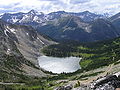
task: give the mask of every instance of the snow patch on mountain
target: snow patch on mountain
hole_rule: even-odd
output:
[[[7,33],[9,32],[6,28],[4,31],[5,35],[9,37]]]
[[[40,42],[44,45],[45,44],[38,36],[37,39],[40,40]]]
[[[11,31],[12,33],[16,34],[16,30],[13,28],[9,28],[9,26],[7,26],[7,29]]]

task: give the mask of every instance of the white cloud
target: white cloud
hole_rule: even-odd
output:
[[[0,13],[7,12],[21,12],[19,11],[25,12],[30,10],[33,9],[44,12],[45,13],[47,13],[60,10],[64,10],[70,12],[79,12],[88,10],[89,11],[99,13],[116,13],[120,11],[120,0],[0,0]]]

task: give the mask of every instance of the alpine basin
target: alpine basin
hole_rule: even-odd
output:
[[[71,73],[76,71],[81,68],[79,63],[81,59],[82,58],[74,57],[69,57],[63,58],[53,57],[45,56],[41,56],[38,58],[39,64],[39,66],[45,70],[50,72],[59,74],[64,72],[67,73]]]

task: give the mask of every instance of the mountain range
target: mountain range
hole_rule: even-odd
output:
[[[2,20],[6,21],[10,23],[19,24],[24,24],[29,25],[29,24],[33,26],[37,24],[41,24],[47,22],[45,21],[49,21],[61,18],[62,17],[71,15],[73,16],[77,16],[81,18],[85,21],[87,22],[92,21],[98,18],[105,18],[105,17],[104,15],[100,15],[92,13],[88,11],[86,11],[78,13],[74,13],[62,11],[54,12],[47,14],[41,13],[43,12],[38,12],[34,10],[32,10],[27,13],[21,13],[23,12],[11,14],[10,13],[6,13],[0,16]]]
[[[43,12],[38,12],[34,10],[32,10],[27,13],[21,13],[23,12],[13,14],[7,13],[4,14],[0,16],[1,19],[9,23],[20,25],[26,25],[31,26],[35,29],[40,33],[48,36],[53,39],[57,41],[71,40],[83,42],[90,42],[104,40],[114,38],[120,36],[119,23],[119,18],[120,14],[119,13],[111,17],[108,17],[104,15],[101,15],[89,12],[90,11],[86,11],[78,13],[68,12],[62,11],[54,12],[47,14],[41,13]]]

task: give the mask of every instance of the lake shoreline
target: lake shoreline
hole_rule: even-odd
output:
[[[51,57],[43,55],[43,56],[38,57],[38,60],[40,68],[44,69],[46,71],[58,74],[65,73],[72,73],[80,69],[81,69],[80,64],[79,63],[82,58],[74,57],[70,56],[72,57],[61,57],[63,58],[55,57]]]

